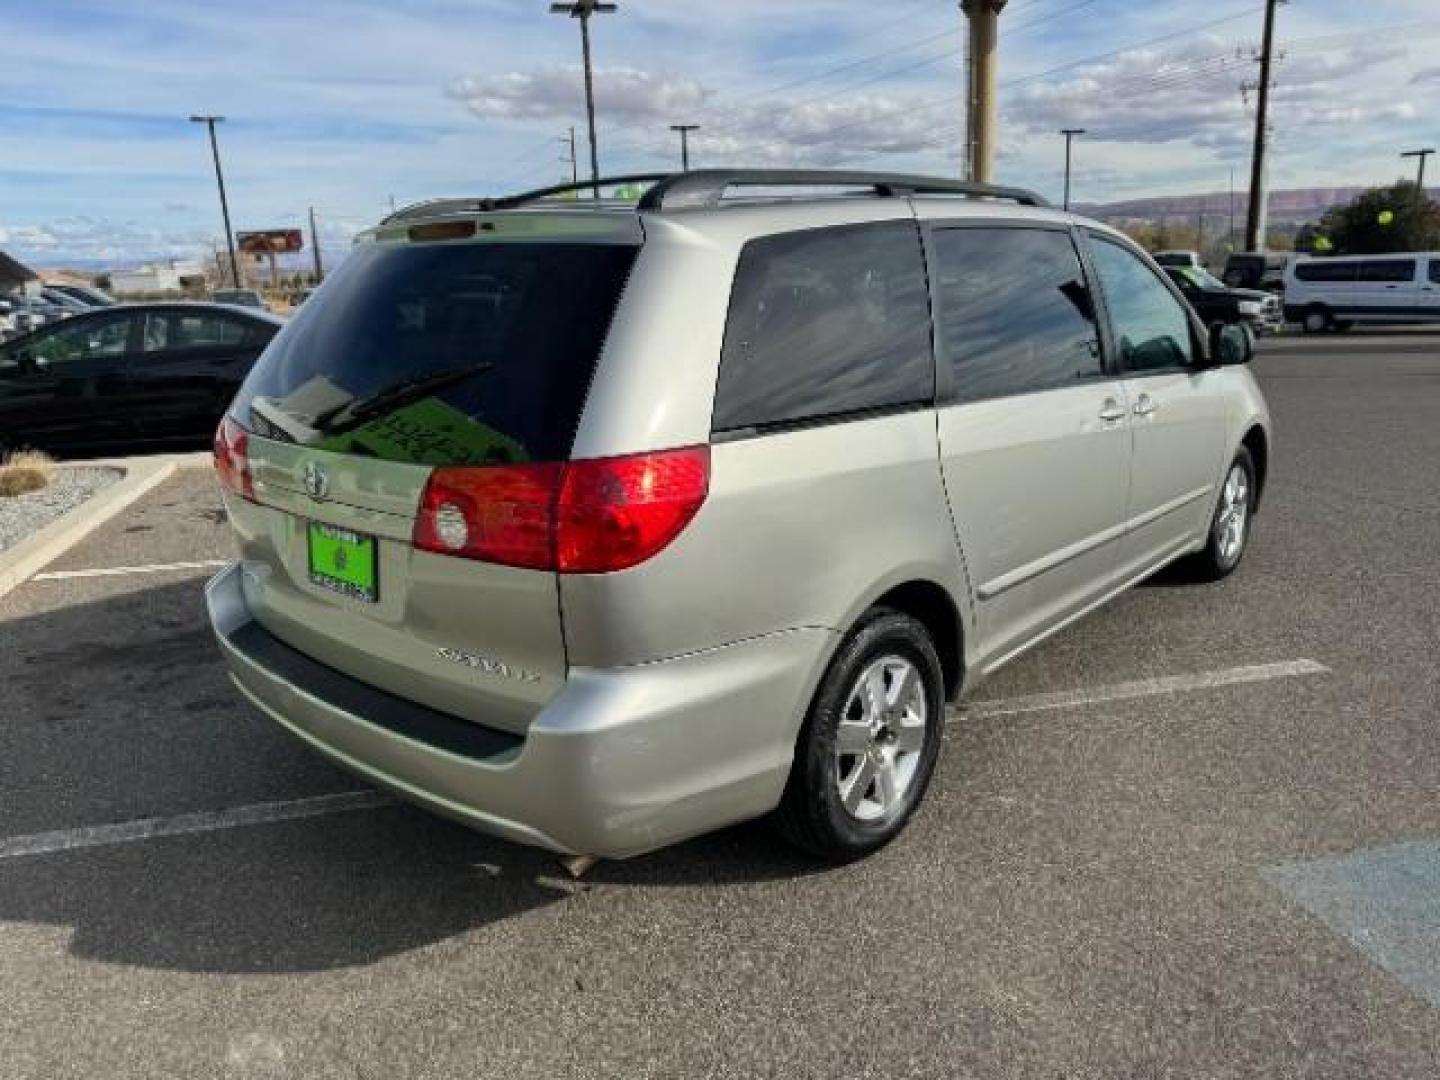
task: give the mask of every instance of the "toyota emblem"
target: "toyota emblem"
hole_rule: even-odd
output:
[[[303,477],[304,487],[308,495],[317,501],[326,499],[329,492],[329,482],[328,477],[324,470],[317,462],[312,461],[305,464]]]

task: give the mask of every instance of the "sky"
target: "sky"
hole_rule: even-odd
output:
[[[223,234],[208,144],[192,113],[224,114],[218,131],[235,229],[299,226],[313,205],[327,254],[399,204],[448,195],[493,194],[569,179],[568,130],[575,125],[582,177],[588,169],[578,23],[549,13],[543,0],[58,0],[0,3],[0,248],[36,266],[126,264],[207,253]],[[953,0],[619,0],[619,11],[592,20],[601,173],[664,170],[679,165],[674,123],[695,123],[691,165],[844,166],[958,174],[961,151],[962,19]],[[1263,0],[1011,0],[1001,18],[999,182],[1028,186],[1058,200],[1063,172],[1062,126],[1088,129],[1075,146],[1074,198],[1084,202],[1225,190],[1232,170],[1244,188],[1253,128],[1253,83]],[[1388,183],[1414,167],[1397,157],[1402,149],[1440,145],[1440,0],[1292,0],[1279,10],[1271,184],[1276,188]]]

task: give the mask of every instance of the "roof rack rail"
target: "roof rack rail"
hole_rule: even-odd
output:
[[[450,198],[431,200],[404,207],[383,219],[382,225],[443,213],[482,212],[519,207],[549,197],[605,186],[632,184],[651,184],[639,200],[638,209],[646,211],[719,206],[728,190],[743,187],[783,188],[812,187],[868,187],[875,195],[885,197],[944,194],[1013,201],[1025,206],[1046,207],[1050,205],[1042,196],[1024,189],[942,178],[906,174],[836,170],[731,169],[715,168],[676,173],[642,173],[602,177],[597,181],[564,183],[505,196],[473,198]]]
[[[594,187],[644,183],[654,184],[671,178],[674,174],[664,172],[620,175],[600,178],[598,185],[590,181],[563,183],[504,196],[447,198],[428,200],[403,207],[382,219],[382,224],[391,224],[419,217],[426,217],[441,213],[483,212],[514,208],[549,197],[588,190]]]
[[[718,206],[729,189],[740,187],[869,187],[876,195],[903,197],[920,194],[949,194],[1014,201],[1027,206],[1042,207],[1050,205],[1041,196],[1028,190],[943,178],[904,174],[839,170],[727,169],[717,168],[671,174],[654,185],[640,200],[640,209],[647,210]]]

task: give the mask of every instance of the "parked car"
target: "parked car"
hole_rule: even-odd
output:
[[[1228,255],[1222,275],[1223,283],[1231,287],[1253,289],[1276,293],[1283,292],[1285,270],[1290,257],[1284,254],[1249,252],[1239,252]]]
[[[1194,251],[1176,250],[1157,251],[1154,255],[1155,261],[1163,267],[1190,267],[1203,269],[1204,263],[1199,253]]]
[[[15,336],[61,320],[69,313],[65,310],[40,297],[21,292],[12,292],[4,297],[8,311],[9,335]]]
[[[61,318],[91,310],[91,306],[62,291],[47,286],[40,289],[40,298],[61,312]]]
[[[854,859],[893,839],[922,799],[940,749],[946,702],[1125,587],[1184,557],[1200,577],[1223,578],[1241,561],[1267,471],[1269,413],[1247,367],[1252,338],[1237,326],[1204,327],[1154,262],[1116,230],[1051,209],[1029,192],[917,177],[703,170],[661,178],[631,207],[518,197],[430,204],[390,216],[291,319],[246,380],[216,435],[216,463],[240,558],[207,586],[209,613],[231,672],[246,697],[318,752],[409,799],[480,829],[570,855],[625,857],[773,810],[786,835],[824,859]]]
[[[66,284],[50,284],[46,288],[66,295],[82,303],[87,307],[103,307],[116,305],[116,301],[105,292],[97,288],[89,286]]]
[[[270,311],[269,305],[265,301],[262,295],[258,290],[250,289],[221,289],[214,292],[212,297],[213,303],[224,304],[266,311]]]
[[[1241,323],[1258,335],[1277,332],[1283,325],[1284,320],[1280,301],[1275,294],[1263,291],[1231,288],[1202,268],[1191,266],[1165,266],[1164,270],[1207,326],[1216,323]]]
[[[192,443],[209,435],[254,361],[283,323],[273,316],[202,304],[132,304],[93,310],[0,344],[0,449],[31,447],[57,452],[124,447],[145,443]]]
[[[1440,252],[1300,258],[1292,263],[1286,274],[1284,310],[1287,320],[1300,323],[1308,333],[1349,329],[1357,323],[1419,324],[1440,322]]]

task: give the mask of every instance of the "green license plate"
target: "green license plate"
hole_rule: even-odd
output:
[[[308,526],[308,556],[310,580],[316,585],[362,601],[373,602],[378,601],[376,538],[326,524],[310,522]]]

